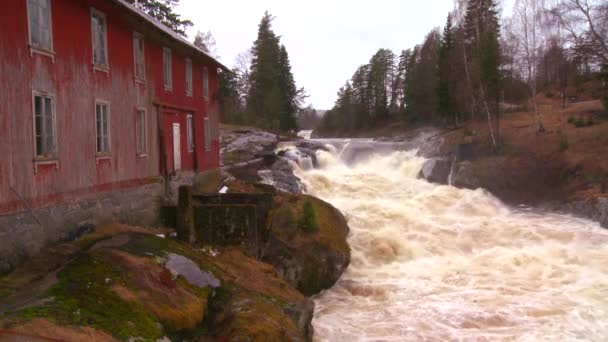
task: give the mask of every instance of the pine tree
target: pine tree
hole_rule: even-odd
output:
[[[449,14],[444,29],[439,51],[438,64],[438,85],[437,89],[438,105],[438,113],[441,118],[445,120],[453,120],[456,124],[457,118],[456,110],[452,96],[450,86],[453,78],[451,65],[454,46],[453,45],[452,18]]]
[[[186,36],[185,30],[194,24],[189,20],[185,20],[181,19],[181,16],[174,12],[174,8],[179,4],[179,0],[127,0],[127,2],[135,6],[135,4],[149,15],[164,25],[182,36]]]

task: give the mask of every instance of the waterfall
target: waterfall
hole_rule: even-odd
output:
[[[558,341],[571,340],[604,341],[608,336],[608,232],[592,222],[567,216],[507,206],[484,190],[467,190],[432,184],[416,177],[425,160],[412,151],[375,154],[354,163],[346,163],[338,157],[344,149],[317,152],[319,168],[303,169],[294,164],[294,171],[312,195],[322,198],[340,209],[349,219],[352,262],[340,282],[317,297],[314,321],[315,341],[501,341],[508,340],[537,341],[541,340]]]

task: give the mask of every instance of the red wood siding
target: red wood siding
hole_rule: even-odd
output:
[[[219,145],[217,135],[213,140],[214,147],[211,153],[204,152],[203,121],[204,115],[210,115],[215,126],[212,131],[217,132],[217,106],[214,102],[207,109],[202,96],[202,61],[193,56],[193,97],[185,97],[185,59],[189,51],[167,38],[162,38],[150,27],[128,18],[133,15],[111,1],[101,0],[51,0],[54,58],[30,52],[26,0],[4,0],[0,14],[0,157],[0,214],[23,209],[23,204],[15,191],[35,206],[68,199],[77,199],[80,194],[139,185],[159,176],[161,171],[159,155],[160,149],[157,122],[158,104],[190,109],[194,116],[196,152],[188,159],[186,136],[186,112],[179,110],[178,119],[182,125],[183,169],[202,170],[219,166]],[[57,135],[58,164],[38,165],[34,163],[35,151],[32,91],[41,91],[54,95]],[[93,71],[90,14],[91,6],[106,14],[109,72]],[[96,159],[95,99],[107,101],[110,105],[111,158],[107,159]],[[141,32],[145,37],[146,84],[136,83],[134,76],[133,31]],[[138,157],[136,151],[136,110],[139,106],[145,108],[147,115],[147,158]],[[165,92],[163,87],[162,48],[166,44],[173,50],[173,92]],[[210,63],[211,96],[217,90],[217,73]]]

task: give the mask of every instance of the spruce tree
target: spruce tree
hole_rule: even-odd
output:
[[[272,17],[267,11],[259,24],[258,36],[252,47],[252,60],[249,78],[250,82],[249,92],[247,98],[247,112],[258,124],[265,128],[287,130],[295,130],[297,123],[295,119],[295,115],[299,108],[303,90],[296,87],[291,68],[287,51],[284,46],[280,46],[280,39],[272,30]]]
[[[280,128],[284,131],[297,130],[297,123],[295,114],[298,109],[297,97],[298,93],[291,69],[288,53],[284,45],[281,45],[279,65],[279,88],[281,91],[282,108],[279,114]]]
[[[127,0],[128,3],[135,5],[135,4],[149,15],[164,25],[182,36],[186,36],[185,30],[194,24],[189,20],[185,20],[181,18],[181,16],[174,12],[175,6],[179,4],[179,0]]]

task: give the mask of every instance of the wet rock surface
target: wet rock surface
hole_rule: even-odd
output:
[[[220,287],[220,282],[212,273],[204,272],[191,260],[179,254],[169,253],[167,259],[165,266],[174,276],[182,276],[191,284],[203,288],[208,286],[212,288]]]
[[[452,161],[442,158],[434,158],[426,161],[423,166],[420,172],[419,177],[433,183],[444,184],[448,184],[448,180],[452,167]]]
[[[608,197],[602,197],[594,199],[573,201],[567,203],[559,204],[554,203],[548,206],[550,209],[560,211],[577,216],[585,217],[598,222],[603,228],[608,228]]]
[[[271,133],[259,131],[248,131],[233,131],[222,135],[221,161],[223,165],[230,165],[249,161],[260,157],[266,152],[272,152],[276,148],[279,141],[279,136]]]

